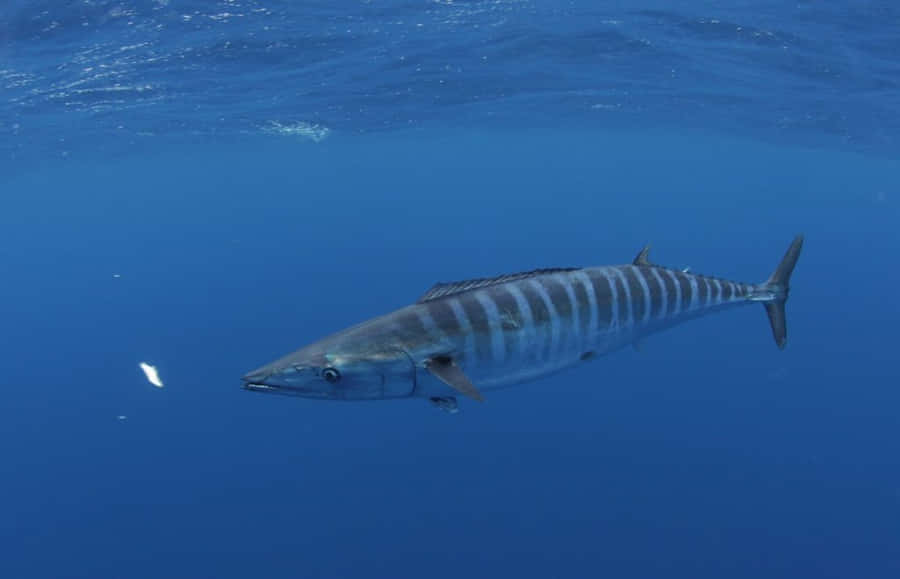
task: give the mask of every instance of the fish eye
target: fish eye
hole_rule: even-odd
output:
[[[341,375],[339,371],[335,368],[331,367],[327,367],[322,370],[321,375],[327,382],[331,383],[335,383],[340,379]]]

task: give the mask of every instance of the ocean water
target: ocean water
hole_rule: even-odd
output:
[[[369,578],[900,577],[900,386],[897,355],[900,188],[900,9],[892,2],[609,2],[521,0],[321,2],[132,0],[63,2],[6,0],[0,7],[0,310],[4,396],[0,408],[0,577]],[[496,392],[450,416],[420,400],[333,402],[260,395],[239,389],[241,374],[333,331],[410,303],[435,282],[545,267],[627,263],[649,241],[654,262],[751,282],[766,279],[796,232],[807,240],[791,284],[788,348],[776,349],[760,306],[714,314],[649,338],[638,351],[624,350],[559,375]],[[164,388],[151,386],[138,366],[142,361],[157,366]]]

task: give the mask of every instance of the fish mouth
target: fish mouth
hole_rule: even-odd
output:
[[[278,391],[281,387],[272,386],[260,383],[250,382],[244,381],[241,387],[245,390],[263,392],[271,392]]]
[[[279,385],[267,384],[266,380],[270,378],[272,374],[269,372],[257,370],[245,374],[241,379],[242,383],[241,388],[248,391],[265,392],[270,392],[274,393],[284,388]]]
[[[266,385],[263,383],[275,373],[265,367],[264,367],[259,369],[251,371],[242,376],[241,379],[244,384]]]
[[[330,398],[325,392],[296,386],[292,386],[277,384],[271,384],[260,381],[249,380],[243,379],[241,388],[247,391],[288,396],[308,398]]]
[[[284,375],[285,368],[273,368],[272,364],[246,373],[241,379],[241,388],[248,391],[289,396],[311,398],[327,398],[326,394],[319,390],[292,383]],[[298,367],[289,369],[297,371]]]

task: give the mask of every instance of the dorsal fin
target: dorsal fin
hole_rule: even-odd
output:
[[[637,266],[650,266],[652,265],[649,259],[650,244],[646,244],[634,259],[632,263]]]
[[[478,278],[460,281],[437,283],[418,299],[416,303],[422,303],[472,290],[547,274],[574,271],[581,268],[545,268],[487,278]]]

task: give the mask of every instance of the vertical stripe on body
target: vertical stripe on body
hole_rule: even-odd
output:
[[[421,345],[430,343],[433,339],[424,323],[417,315],[414,308],[407,308],[395,312],[390,319],[390,325],[394,333],[410,348],[415,348]]]
[[[641,306],[640,313],[636,313],[636,322],[638,318],[641,324],[645,324],[650,320],[652,309],[652,300],[650,283],[644,274],[645,268],[631,266],[627,269],[632,272],[638,283],[635,294],[635,299]]]
[[[573,304],[568,293],[567,284],[560,280],[557,275],[543,276],[537,279],[543,286],[552,304],[552,311],[556,318],[559,328],[558,340],[554,354],[560,355],[572,348],[574,335],[572,328]]]
[[[517,283],[510,283],[505,286],[506,291],[512,296],[516,303],[521,317],[521,326],[518,331],[519,343],[519,352],[520,360],[524,362],[529,359],[530,344],[532,344],[536,337],[533,315],[527,298],[519,287]]]
[[[548,344],[549,346],[550,314],[547,304],[531,283],[534,280],[526,279],[521,282],[520,289],[527,300],[528,305],[532,313],[534,329],[535,357],[535,361],[541,361],[549,355]]]
[[[499,310],[496,304],[491,298],[485,290],[475,290],[474,296],[481,306],[486,316],[491,347],[491,362],[495,365],[501,365],[505,360],[505,345],[503,328]]]
[[[721,282],[717,279],[713,278],[712,281],[715,287],[714,298],[714,304],[718,305],[722,303],[722,295],[723,291]]]
[[[575,287],[576,296],[582,308],[582,323],[584,327],[582,337],[582,345],[584,350],[592,349],[598,332],[598,305],[593,285],[588,274],[584,271],[578,271],[572,274],[573,281],[577,280]],[[583,311],[587,308],[587,312]]]
[[[546,312],[546,322],[549,326],[550,334],[550,338],[547,351],[547,358],[552,358],[555,354],[560,338],[560,320],[548,291],[542,283],[537,279],[528,279],[529,286],[543,303]]]
[[[672,284],[672,293],[673,297],[672,306],[668,315],[671,317],[678,315],[682,310],[682,288],[676,272],[672,270],[667,269],[663,271]]]
[[[460,302],[469,320],[474,338],[476,356],[478,361],[490,365],[493,350],[491,340],[490,325],[487,314],[479,302],[476,296],[476,292],[467,292],[459,295]]]
[[[471,356],[476,356],[475,349],[475,336],[469,319],[458,297],[450,297],[448,304],[452,310],[464,340],[464,357],[466,362],[477,362],[477,358],[473,360],[468,359]]]
[[[520,305],[510,291],[508,291],[508,287],[513,287],[513,284],[504,284],[486,289],[490,298],[496,306],[499,317],[500,328],[503,333],[504,349],[504,360],[508,362],[513,359],[522,352],[522,342],[527,337],[523,334],[524,324],[524,317]]]
[[[634,266],[623,266],[621,269],[626,281],[630,305],[633,315],[631,320],[633,324],[637,325],[643,318],[645,308],[644,293],[636,272]]]
[[[708,278],[706,279],[709,290],[708,306],[714,306],[718,303],[717,300],[718,294],[719,292],[716,287],[716,280],[713,278]]]
[[[415,314],[418,318],[424,330],[427,337],[436,344],[449,344],[449,339],[447,335],[438,325],[431,314],[429,306],[416,306],[414,308]]]
[[[693,276],[698,289],[698,296],[697,305],[698,309],[707,307],[709,305],[708,301],[710,293],[706,278],[699,276]]]
[[[659,287],[659,309],[656,316],[657,321],[665,319],[667,312],[669,296],[669,291],[665,281],[659,272],[658,268],[655,267],[650,270]]]
[[[577,351],[579,355],[584,350],[581,323],[581,314],[572,277],[569,275],[556,274],[552,277],[557,283],[563,287],[568,304],[568,319],[563,318],[563,322],[569,331],[567,333],[570,338],[567,343],[568,350]]]
[[[699,292],[696,277],[685,274],[684,277],[688,285],[688,292],[689,302],[686,310],[691,311],[697,309],[698,305],[697,299]]]
[[[729,281],[723,281],[723,291],[722,295],[723,301],[728,302],[732,300],[734,296],[734,284]]]
[[[691,307],[693,292],[690,281],[690,277],[683,272],[675,271],[674,274],[678,282],[680,294],[680,306],[679,313],[690,311]]]
[[[461,333],[461,328],[451,307],[448,300],[441,299],[428,302],[424,304],[439,330],[452,339],[459,337]]]
[[[633,326],[634,322],[633,300],[628,281],[624,273],[620,267],[612,267],[611,270],[615,276],[622,292],[619,296],[624,295],[624,299],[620,299],[620,302],[625,313],[625,324],[630,328]]]
[[[620,324],[619,319],[619,296],[615,280],[608,270],[610,269],[605,267],[595,271],[597,277],[592,277],[591,280],[598,306],[599,326],[598,331],[603,333],[612,332],[617,332]]]

